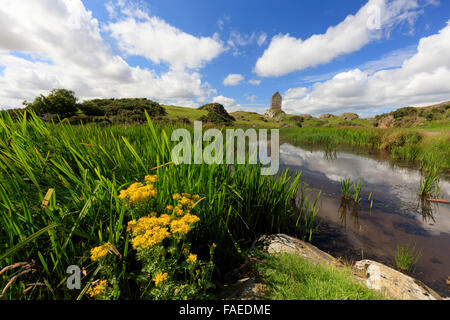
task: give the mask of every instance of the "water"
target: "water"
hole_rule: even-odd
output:
[[[313,239],[313,244],[335,256],[352,261],[363,259],[372,259],[395,267],[395,253],[398,246],[414,246],[423,253],[417,265],[414,276],[444,296],[450,296],[450,292],[445,282],[450,273],[450,205],[440,204],[422,204],[417,195],[421,177],[420,171],[409,163],[389,161],[383,154],[348,148],[340,149],[334,152],[315,147],[295,146],[285,143],[280,148],[280,168],[302,171],[301,179],[309,185],[308,193],[312,199],[321,189],[322,194],[318,203],[320,207],[318,216],[321,223],[319,230]],[[363,183],[362,199],[359,206],[354,206],[353,201],[347,206],[341,200],[340,180],[349,176],[352,182],[360,178]],[[450,200],[450,179],[441,177],[440,199]],[[373,206],[371,211],[367,199],[373,191]]]

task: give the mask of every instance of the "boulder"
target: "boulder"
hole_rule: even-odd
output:
[[[328,114],[323,114],[318,118],[321,119],[328,119],[336,117],[335,115],[327,113]]]
[[[298,255],[308,260],[318,264],[341,265],[339,261],[330,255],[320,250],[316,247],[310,244],[295,238],[282,234],[277,234],[271,235],[262,236],[252,244],[252,249],[258,249],[269,254],[278,253],[286,253]]]
[[[354,113],[344,113],[340,115],[339,118],[344,120],[351,121],[352,121],[359,118],[359,115],[358,115]]]
[[[442,298],[434,291],[419,281],[413,278],[380,263],[369,260],[362,260],[355,263],[354,270],[361,271],[366,280],[365,283],[368,288],[379,291],[384,294],[395,299],[404,300],[442,300]]]

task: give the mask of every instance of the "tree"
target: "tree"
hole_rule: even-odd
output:
[[[70,90],[64,89],[53,89],[47,97],[43,95],[36,97],[34,101],[31,103],[24,102],[28,109],[33,110],[37,115],[41,116],[45,114],[53,114],[58,115],[62,118],[66,118],[76,114],[77,110],[77,99],[74,92]]]

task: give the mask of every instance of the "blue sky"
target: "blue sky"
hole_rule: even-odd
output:
[[[424,105],[450,99],[450,37],[450,2],[433,0],[315,0],[290,1],[248,0],[244,1],[170,0],[146,1],[116,0],[109,1],[91,0],[30,1],[22,0],[5,0],[0,9],[0,27],[5,30],[0,37],[0,107],[16,107],[24,100],[58,87],[72,88],[81,99],[100,97],[147,97],[163,103],[195,107],[211,101],[223,103],[229,111],[244,110],[263,113],[268,107],[271,95],[277,90],[284,96],[284,110],[290,113],[303,114],[337,113],[351,111],[366,116],[409,105]],[[378,23],[377,28],[370,28],[369,24]]]

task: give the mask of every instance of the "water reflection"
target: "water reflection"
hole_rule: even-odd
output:
[[[374,193],[374,207],[388,211],[394,211],[398,214],[413,218],[420,218],[424,228],[431,232],[443,232],[450,233],[450,211],[449,206],[432,204],[427,201],[423,201],[417,196],[421,178],[420,170],[392,166],[389,162],[365,157],[348,152],[340,151],[330,148],[325,148],[321,151],[311,151],[285,143],[280,148],[280,160],[282,166],[299,168],[303,171],[302,178],[314,180],[306,182],[315,184],[317,188],[331,188],[331,185],[340,183],[341,179],[348,177],[355,182],[359,177],[364,183],[364,189],[363,196],[367,198],[369,191]],[[448,180],[441,179],[441,198],[450,199],[450,184]],[[359,210],[351,208],[355,214]]]
[[[309,185],[309,193],[311,200],[322,190],[322,195],[319,201],[319,216],[322,228],[316,235],[314,244],[336,256],[344,256],[351,260],[368,258],[392,265],[397,247],[415,244],[424,252],[419,262],[416,277],[442,294],[448,295],[445,283],[450,267],[450,206],[436,204],[418,197],[421,175],[419,170],[406,167],[399,167],[375,155],[366,156],[354,153],[350,150],[333,149],[327,148],[312,151],[305,148],[284,143],[280,148],[280,163],[282,169],[287,168],[302,171],[301,179]],[[362,201],[358,204],[353,200],[342,199],[340,181],[347,176],[353,182],[360,178],[363,183]],[[441,178],[441,198],[450,200],[450,182]],[[370,192],[373,192],[373,207],[368,199]]]

